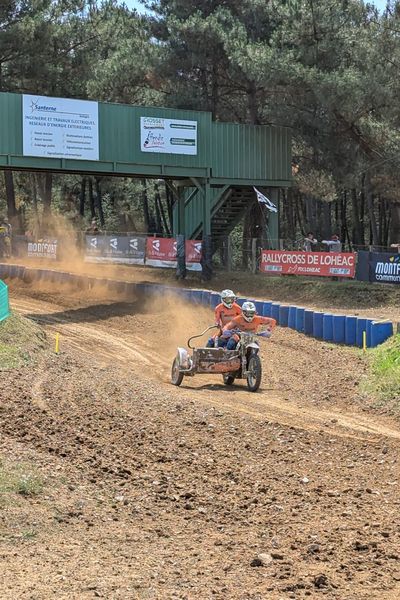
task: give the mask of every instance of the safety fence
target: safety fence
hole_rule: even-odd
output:
[[[7,318],[9,315],[9,304],[8,287],[4,282],[0,280],[0,322]]]
[[[241,305],[248,300],[254,302],[259,315],[275,318],[280,327],[287,327],[314,338],[327,342],[352,346],[372,348],[387,340],[394,332],[394,323],[389,321],[350,315],[335,314],[277,302],[248,298],[239,297],[237,301]],[[214,291],[207,290],[176,287],[150,283],[136,283],[104,278],[93,277],[54,270],[29,268],[20,265],[6,264],[0,264],[0,277],[18,278],[28,282],[44,282],[60,285],[64,284],[73,285],[80,289],[91,289],[97,287],[106,288],[128,299],[140,295],[148,298],[157,295],[167,295],[176,296],[193,304],[200,304],[213,310],[220,301],[220,294]]]

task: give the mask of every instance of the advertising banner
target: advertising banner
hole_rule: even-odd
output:
[[[260,268],[260,271],[269,274],[286,274],[310,276],[329,276],[354,278],[355,274],[356,258],[356,253],[316,252],[285,251],[263,250]]]
[[[146,238],[142,236],[138,236],[86,235],[86,241],[85,262],[98,262],[128,264],[144,264],[146,244]]]
[[[31,156],[87,160],[99,160],[98,113],[98,103],[89,101],[28,95],[23,95],[23,155]]]
[[[152,266],[171,268],[177,268],[177,243],[175,239],[167,238],[147,238],[146,247],[146,264]]]
[[[383,253],[371,252],[369,258],[369,277],[371,282],[383,283],[400,284],[400,253]]]
[[[140,117],[141,147],[141,151],[145,152],[175,154],[197,155],[197,121],[177,120],[153,117]]]
[[[186,240],[185,244],[186,264],[186,269],[194,271],[201,271],[202,269],[200,262],[202,254],[202,242],[198,240]]]
[[[26,251],[27,258],[44,258],[53,260],[57,260],[58,244],[58,240],[54,239],[45,239],[39,239],[35,241],[28,241],[22,242],[22,251],[24,255]]]
[[[166,238],[147,238],[146,255],[146,265],[168,268],[177,268],[177,243],[176,239]],[[201,271],[201,254],[202,242],[197,240],[185,240],[185,253],[186,267],[188,270]]]

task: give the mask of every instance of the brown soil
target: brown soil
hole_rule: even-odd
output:
[[[242,383],[225,388],[219,376],[199,376],[185,380],[179,389],[169,384],[169,371],[176,345],[185,345],[186,338],[211,322],[211,314],[206,309],[186,306],[164,298],[147,306],[140,298],[129,303],[75,294],[55,294],[12,283],[10,293],[13,309],[42,323],[51,338],[60,331],[62,354],[45,355],[31,367],[0,373],[0,455],[10,460],[34,462],[46,481],[44,492],[30,499],[16,495],[5,498],[0,520],[1,599],[86,599],[100,597],[110,599],[183,599],[264,600],[322,598],[342,600],[397,599],[400,595],[399,449],[400,427],[397,421],[372,411],[357,389],[365,371],[364,359],[358,350],[328,345],[280,328],[262,347],[264,375],[260,392],[251,395]]]

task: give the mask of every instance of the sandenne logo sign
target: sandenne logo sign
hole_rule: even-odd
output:
[[[337,276],[354,278],[355,274],[356,253],[314,252],[296,252],[263,250],[260,271],[269,274],[288,274],[324,276]]]

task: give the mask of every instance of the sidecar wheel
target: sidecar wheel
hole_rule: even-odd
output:
[[[178,357],[176,357],[173,362],[171,372],[171,381],[173,385],[180,386],[182,382],[184,375],[184,374],[179,371],[179,364]]]
[[[248,361],[248,367],[247,369],[249,373],[247,376],[247,386],[249,391],[253,392],[257,391],[260,385],[261,381],[262,371],[262,367],[260,357],[256,354],[252,354]]]
[[[236,378],[228,373],[224,374],[223,375],[223,380],[224,384],[229,386],[234,384],[235,379]]]

